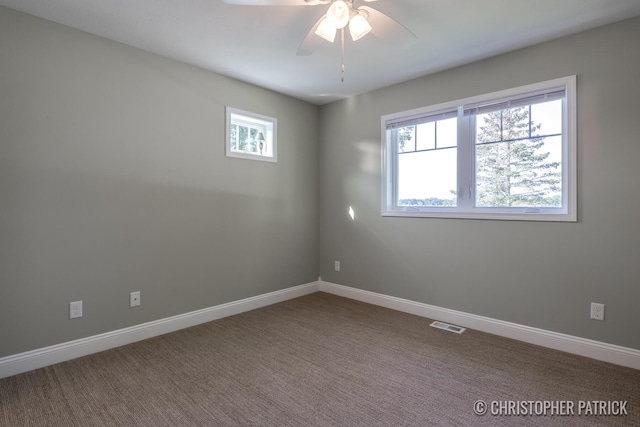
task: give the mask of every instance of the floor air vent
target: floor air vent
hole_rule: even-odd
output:
[[[449,331],[460,334],[464,332],[465,328],[445,323],[444,322],[434,321],[434,322],[430,324],[430,326],[441,329]]]

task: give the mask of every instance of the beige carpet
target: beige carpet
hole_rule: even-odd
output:
[[[130,426],[215,426],[238,425],[273,426],[430,426],[535,425],[640,425],[640,371],[625,368],[470,330],[461,335],[428,327],[430,320],[326,294],[318,293],[16,376],[0,380],[0,426],[86,426],[109,425]],[[475,415],[473,403],[481,398],[491,406],[492,401],[574,401],[574,415],[518,416]],[[626,401],[626,416],[578,416],[578,401]]]

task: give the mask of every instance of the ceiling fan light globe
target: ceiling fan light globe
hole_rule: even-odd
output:
[[[349,30],[353,41],[356,41],[360,39],[370,32],[372,28],[371,26],[364,16],[360,14],[358,14],[351,19],[349,23]]]
[[[332,43],[334,42],[336,33],[336,28],[331,24],[327,18],[324,18],[320,23],[316,29],[315,34],[328,41]]]
[[[336,29],[340,29],[345,27],[348,23],[350,19],[350,11],[349,7],[345,2],[341,0],[337,0],[332,3],[328,11],[326,16],[329,21]]]

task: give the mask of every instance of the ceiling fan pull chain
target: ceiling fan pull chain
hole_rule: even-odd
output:
[[[344,82],[345,67],[344,64],[344,28],[342,28],[341,31],[341,63],[342,61],[341,70],[341,82]]]

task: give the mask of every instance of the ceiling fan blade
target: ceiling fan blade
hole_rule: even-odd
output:
[[[367,6],[362,6],[358,8],[366,11],[369,15],[367,19],[372,27],[371,33],[382,39],[405,47],[417,39],[416,35],[403,25],[387,15],[377,10]]]
[[[240,5],[255,6],[304,6],[313,3],[308,3],[303,0],[222,0],[226,4]]]
[[[297,56],[307,56],[312,54],[324,43],[324,39],[316,35],[315,32],[320,23],[325,17],[324,14],[315,24],[308,33],[300,45],[297,51]]]

